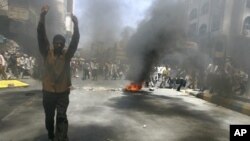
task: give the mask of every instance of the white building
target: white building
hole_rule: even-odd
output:
[[[187,32],[190,38],[195,41],[200,43],[201,46],[206,47],[211,49],[213,53],[211,53],[217,57],[223,57],[227,55],[231,56],[232,51],[235,47],[235,44],[231,42],[236,40],[234,38],[245,38],[250,37],[250,0],[186,0],[188,17],[187,16],[188,23],[187,28]]]

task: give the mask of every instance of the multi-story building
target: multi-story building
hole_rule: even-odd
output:
[[[187,16],[188,24],[186,29],[189,36],[191,40],[198,42],[201,48],[209,52],[212,57],[217,58],[223,58],[227,56],[231,56],[240,62],[238,58],[242,58],[241,62],[244,58],[239,56],[242,52],[245,52],[247,48],[246,46],[249,46],[250,28],[250,0],[186,0],[187,10],[188,15]]]
[[[51,40],[55,34],[62,34],[68,37],[68,32],[71,33],[73,29],[68,27],[68,26],[72,27],[70,19],[67,25],[66,21],[68,13],[72,13],[73,5],[73,0],[15,0],[0,0],[0,33],[6,37],[14,40],[21,46],[24,51],[30,54],[35,52],[37,44],[36,34],[36,29],[39,19],[40,12],[41,8],[44,4],[48,4],[50,6],[50,10],[48,14],[46,19],[47,25],[47,33],[50,40]]]

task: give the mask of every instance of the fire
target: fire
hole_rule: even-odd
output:
[[[142,84],[134,83],[132,83],[126,87],[125,90],[133,92],[136,92],[140,90],[141,88],[142,90]]]

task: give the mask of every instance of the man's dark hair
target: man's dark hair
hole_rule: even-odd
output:
[[[55,35],[53,39],[53,43],[60,41],[61,42],[64,44],[65,44],[65,40],[66,41],[64,37],[65,36],[63,36],[59,34]]]

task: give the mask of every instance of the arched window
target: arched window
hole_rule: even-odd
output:
[[[197,23],[194,23],[190,25],[189,28],[188,34],[191,36],[195,36],[197,32]]]
[[[208,14],[209,10],[209,3],[208,2],[206,3],[202,6],[201,13],[201,15],[205,15]]]
[[[197,9],[193,9],[191,12],[189,18],[190,16],[190,20],[192,20],[196,18],[197,18]]]
[[[211,31],[216,31],[220,30],[222,21],[221,20],[221,15],[217,14],[216,16],[216,14],[212,16],[212,24]]]
[[[218,52],[222,52],[223,50],[223,43],[221,42],[217,42],[215,45],[215,50]]]
[[[246,8],[250,8],[250,0],[247,0],[246,6],[248,7]]]
[[[243,31],[248,30],[250,30],[250,16],[248,16],[245,20],[244,22]]]
[[[200,26],[202,27],[199,28],[199,35],[205,35],[207,31],[207,26],[208,25],[204,24]]]

